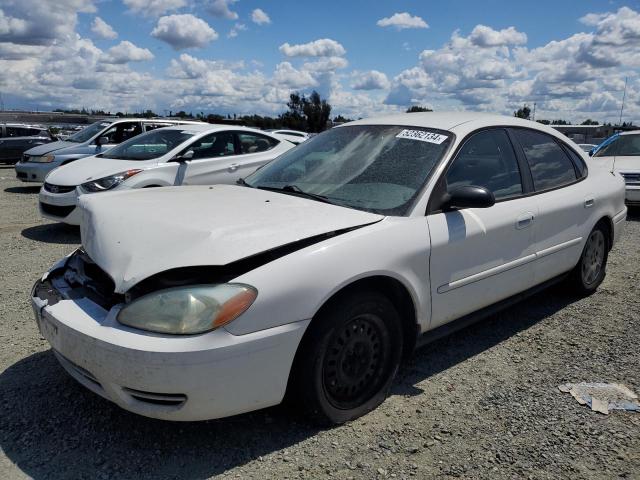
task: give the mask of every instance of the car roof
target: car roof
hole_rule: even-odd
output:
[[[354,121],[341,125],[335,128],[342,128],[353,125],[390,125],[411,126],[452,131],[457,134],[464,134],[475,129],[492,126],[516,126],[534,128],[548,132],[556,136],[561,132],[539,123],[510,116],[476,112],[460,112],[426,112],[406,113],[376,117]]]
[[[205,132],[223,130],[246,131],[269,135],[269,132],[252,128],[237,125],[217,124],[204,123],[191,123],[180,125],[173,125],[169,127],[165,127],[164,129],[169,129],[185,131],[200,132]]]
[[[636,135],[640,134],[640,130],[631,130],[633,131],[629,131],[621,132],[619,134],[620,136],[625,135]]]

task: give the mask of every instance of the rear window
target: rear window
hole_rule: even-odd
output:
[[[535,190],[540,191],[555,188],[575,182],[576,178],[576,172],[572,162],[561,147],[552,136],[539,132],[523,129],[513,129],[514,133],[523,149],[532,174]]]

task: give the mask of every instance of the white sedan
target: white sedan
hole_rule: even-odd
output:
[[[265,130],[278,137],[289,141],[297,145],[309,139],[310,135],[305,132],[295,130],[279,129],[270,129]]]
[[[205,124],[191,124],[158,129],[135,137],[101,154],[81,159],[53,170],[46,178],[39,195],[39,207],[42,217],[78,226],[80,219],[79,211],[76,207],[78,197],[83,194],[92,194],[106,191],[182,185],[232,184],[293,147],[292,143],[261,131],[242,127]]]
[[[594,152],[592,162],[598,163],[602,163],[602,166],[622,175],[625,180],[626,186],[626,203],[635,206],[640,206],[640,130],[634,130],[613,135],[603,142]]]
[[[330,130],[294,148],[234,186],[170,188],[85,195],[80,198],[82,247],[57,264],[36,283],[31,295],[39,329],[68,373],[90,390],[132,412],[159,419],[188,421],[223,417],[278,404],[287,395],[313,419],[338,424],[365,414],[384,401],[402,358],[416,346],[563,278],[580,294],[591,294],[604,279],[608,253],[623,229],[626,213],[623,178],[601,169],[588,169],[576,145],[552,128],[520,119],[471,113],[414,113],[356,121]]]

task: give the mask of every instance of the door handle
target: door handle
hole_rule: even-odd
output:
[[[231,164],[228,168],[229,171],[233,171],[232,172],[237,170],[238,166],[237,164]]]
[[[534,215],[531,213],[525,213],[517,218],[516,223],[516,229],[523,229],[528,227],[533,223],[534,219]]]
[[[595,202],[594,198],[587,198],[586,200],[585,198],[584,204],[585,208],[590,208],[594,206]]]

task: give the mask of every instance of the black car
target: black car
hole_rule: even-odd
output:
[[[39,126],[19,124],[0,124],[0,163],[15,164],[22,156],[23,152],[36,146],[51,142],[56,140],[46,128]]]

